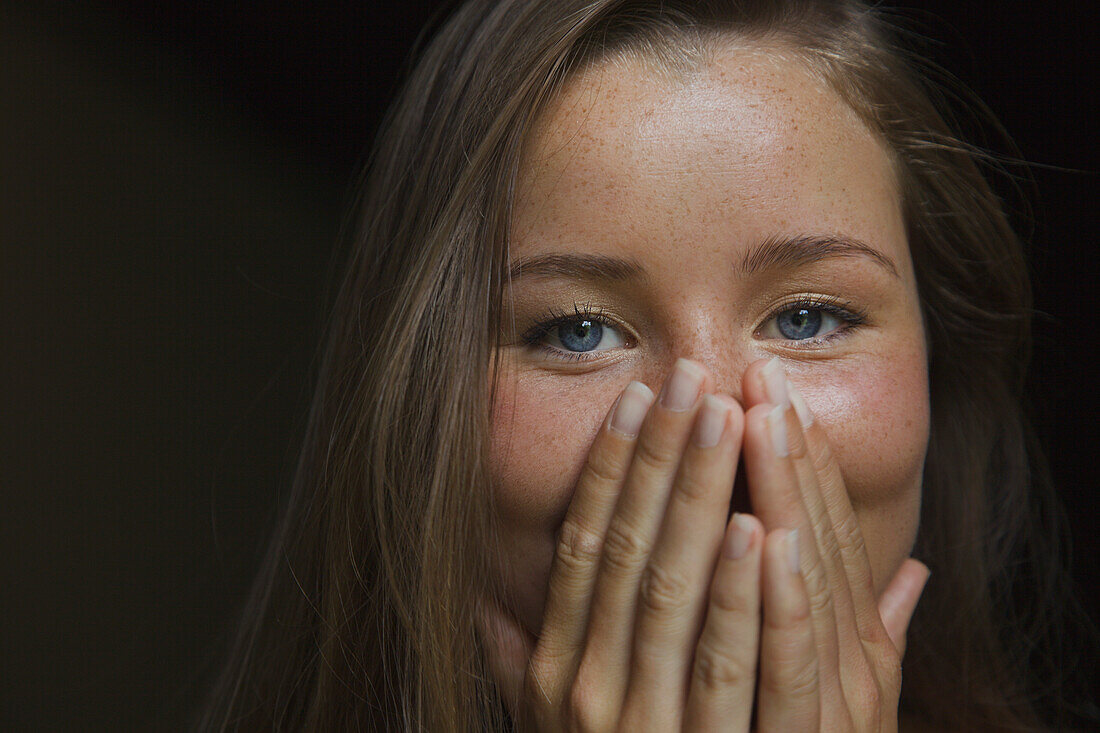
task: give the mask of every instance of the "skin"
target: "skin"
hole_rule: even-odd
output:
[[[551,706],[532,713],[541,724],[571,706],[620,723],[635,713],[676,726],[730,719],[691,686],[668,691],[669,670],[686,672],[699,642],[719,624],[713,601],[721,588],[746,593],[751,612],[720,635],[725,639],[764,620],[764,634],[741,639],[763,679],[787,679],[753,704],[776,725],[832,723],[839,729],[870,720],[896,722],[897,670],[907,621],[927,574],[909,556],[916,533],[929,420],[925,341],[895,176],[887,150],[833,91],[790,54],[733,44],[686,73],[670,73],[633,58],[616,58],[575,76],[538,121],[521,165],[511,243],[512,263],[543,254],[593,254],[632,259],[646,274],[620,281],[604,277],[522,274],[513,282],[508,318],[520,335],[555,314],[589,306],[611,321],[601,342],[577,362],[553,331],[536,345],[506,338],[492,430],[492,469],[503,536],[496,555],[505,593],[491,604],[495,671],[515,710],[530,706],[533,675]],[[652,525],[648,567],[665,557],[689,579],[674,642],[654,658],[668,661],[662,673],[638,668],[638,645],[656,638],[636,600],[645,572],[615,587],[600,540],[634,498],[640,523]],[[637,438],[608,430],[612,405],[632,380],[659,394],[678,359],[689,360],[701,377],[700,397],[682,414],[651,408]],[[765,240],[828,236],[862,243],[872,251],[746,271],[743,264]],[[830,320],[808,341],[792,341],[778,330],[775,315],[803,295],[833,299],[865,316],[857,327]],[[781,414],[794,450],[778,458],[766,416],[779,400],[765,389],[759,371],[773,357],[815,417],[805,431],[791,408]],[[707,394],[721,395],[730,413],[714,458],[689,458],[689,436]],[[596,525],[592,568],[579,574],[554,563],[566,514]],[[676,489],[673,477],[705,465],[708,512],[693,518],[674,514]],[[636,444],[675,446],[672,473],[662,481],[638,478]],[[730,503],[746,515],[750,550],[735,563],[720,553]],[[801,659],[792,649],[812,655],[814,705],[798,703],[791,671]],[[621,469],[619,481],[601,495],[584,472],[596,452]],[[800,574],[784,575],[787,529],[800,528]],[[787,624],[787,641],[768,639],[769,618]],[[730,493],[739,462],[748,482]],[[547,636],[567,652],[550,661]],[[578,688],[606,692],[578,703]],[[752,684],[738,688],[752,708]]]

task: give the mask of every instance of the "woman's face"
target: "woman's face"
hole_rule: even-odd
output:
[[[503,534],[497,561],[521,623],[537,634],[558,530],[593,438],[616,395],[632,380],[644,381],[656,394],[678,356],[697,360],[710,371],[714,390],[741,399],[742,375],[752,361],[777,356],[829,436],[864,533],[878,591],[908,555],[915,536],[929,423],[926,353],[917,293],[896,182],[886,149],[831,89],[789,54],[743,46],[731,48],[689,73],[672,73],[635,59],[606,62],[574,78],[539,120],[522,162],[511,239],[512,265],[521,269],[505,297],[517,338],[505,337],[497,406],[492,417],[492,467]],[[572,320],[541,331],[539,325],[563,315]]]

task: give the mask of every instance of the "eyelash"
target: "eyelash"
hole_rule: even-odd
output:
[[[867,313],[851,303],[836,297],[808,295],[795,295],[775,307],[756,330],[761,328],[783,312],[797,308],[821,311],[837,318],[843,325],[821,337],[799,340],[787,340],[792,344],[821,344],[850,332],[867,322]],[[587,304],[583,307],[574,302],[572,314],[551,308],[545,318],[533,326],[522,335],[523,342],[531,347],[536,347],[562,360],[581,362],[598,358],[599,352],[569,352],[541,343],[545,336],[555,328],[581,320],[592,321],[606,327],[618,328],[622,333],[623,328],[614,321],[603,315],[603,309],[592,310]],[[624,333],[624,337],[629,341],[629,336]]]

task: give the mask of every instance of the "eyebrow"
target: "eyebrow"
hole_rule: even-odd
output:
[[[554,253],[533,256],[517,260],[510,269],[510,278],[514,280],[524,277],[560,277],[578,279],[623,281],[632,280],[646,280],[646,273],[641,264],[635,259],[592,254]]]
[[[796,237],[772,236],[751,249],[736,266],[736,273],[743,277],[782,267],[795,268],[834,258],[860,257],[868,259],[896,278],[900,278],[897,268],[891,259],[864,242],[846,237],[805,235]],[[635,259],[593,254],[549,253],[519,259],[510,267],[510,277],[513,281],[523,277],[558,277],[585,280],[607,280],[614,281],[645,280],[647,276],[644,267]]]
[[[749,251],[741,260],[738,271],[741,276],[748,276],[769,269],[784,267],[799,267],[832,258],[863,257],[869,259],[896,278],[900,277],[897,268],[891,259],[868,244],[853,238],[808,235],[796,237],[770,237]]]

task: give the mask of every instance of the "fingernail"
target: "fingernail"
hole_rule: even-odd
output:
[[[624,390],[615,409],[609,428],[629,437],[635,437],[638,433],[647,412],[654,399],[653,394],[649,387],[639,381],[632,381]]]
[[[724,431],[730,409],[729,405],[714,395],[707,394],[704,399],[700,412],[696,419],[693,435],[693,441],[699,448],[709,448],[717,445]]]
[[[723,547],[723,556],[732,560],[740,559],[746,555],[752,543],[753,535],[753,526],[742,514],[734,512],[732,519]]]
[[[674,411],[684,411],[690,408],[696,401],[704,376],[701,367],[687,359],[679,358],[676,363],[672,374],[666,382],[660,397],[660,403],[667,409]]]
[[[786,383],[790,401],[796,413],[803,428],[807,428],[811,426],[813,422],[813,416],[806,403],[800,393],[788,379]]]
[[[787,389],[787,380],[778,357],[773,357],[761,370],[766,394],[768,401],[775,405],[780,406],[785,410],[790,405]]]
[[[799,531],[796,529],[790,531],[787,537],[787,555],[788,567],[792,573],[797,574],[800,572],[799,554],[798,537]]]
[[[767,418],[774,450],[777,456],[782,457],[788,456],[788,452],[784,410],[781,405],[776,405],[768,414]]]

